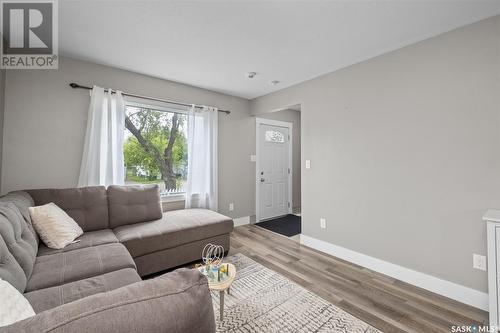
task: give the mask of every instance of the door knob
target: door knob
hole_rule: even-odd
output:
[[[266,179],[262,178],[260,179],[261,183],[265,182],[265,180]]]

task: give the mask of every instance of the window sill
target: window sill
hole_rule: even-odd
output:
[[[177,194],[175,195],[170,195],[161,197],[161,202],[163,203],[167,203],[176,202],[185,201],[185,194]]]

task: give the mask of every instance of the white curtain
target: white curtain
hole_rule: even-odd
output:
[[[125,104],[121,91],[114,91],[113,94],[109,88],[106,93],[103,88],[94,86],[92,90],[85,137],[84,148],[78,183],[78,187],[99,185],[124,184],[124,164],[123,149],[125,118]]]
[[[217,157],[218,115],[217,108],[209,107],[205,107],[201,110],[197,110],[194,106],[189,110],[188,119],[188,166],[186,190],[186,208],[206,208],[216,211],[218,207],[218,164]]]

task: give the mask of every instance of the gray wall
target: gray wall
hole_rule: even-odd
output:
[[[293,123],[292,139],[293,145],[292,157],[293,171],[292,187],[293,193],[292,195],[293,199],[293,205],[294,211],[300,209],[301,203],[301,123],[300,112],[298,111],[286,109],[274,112],[256,115],[261,118],[270,119],[289,122]]]
[[[472,253],[486,254],[485,225],[480,218],[487,208],[500,208],[500,38],[500,17],[497,16],[283,90],[252,101],[252,113],[258,114],[301,102],[302,142],[302,166],[307,158],[311,161],[311,169],[302,168],[302,232],[306,235],[450,281],[482,291],[487,291],[486,272],[472,269]],[[320,217],[327,218],[327,230],[320,229]]]
[[[4,70],[0,70],[0,173],[1,175],[2,165],[2,152],[3,132],[4,109],[4,101],[5,83],[6,71]],[[0,178],[0,189],[1,187],[1,176]]]
[[[194,87],[154,78],[118,69],[62,57],[60,61],[58,70],[26,70],[10,71],[7,76],[6,87],[5,129],[3,146],[2,193],[15,189],[53,187],[71,187],[76,185],[80,166],[90,93],[84,90],[75,90],[69,87],[67,83],[74,82],[87,85],[95,84],[140,94],[214,106],[232,111],[231,115],[227,116],[221,114],[219,122],[219,193],[220,211],[233,217],[254,215],[254,166],[249,157],[254,151],[254,141],[250,141],[240,133],[251,133],[254,129],[254,121],[249,115],[250,101],[243,99],[221,94]],[[228,202],[234,202],[234,212],[228,212]]]

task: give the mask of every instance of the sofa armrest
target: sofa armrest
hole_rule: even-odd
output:
[[[108,333],[135,332],[141,333],[158,332],[180,333],[185,332],[215,332],[215,323],[212,302],[206,279],[196,270],[183,268],[150,280],[138,282],[109,292],[93,295],[40,313],[32,317],[6,327],[0,328],[0,332],[102,332]]]

